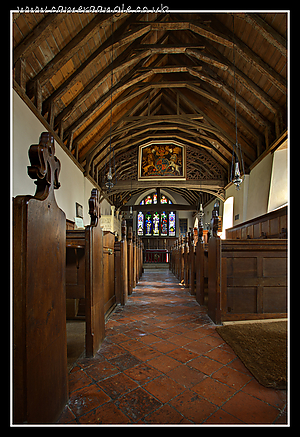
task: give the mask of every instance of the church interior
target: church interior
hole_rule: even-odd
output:
[[[99,12],[91,8],[84,11],[18,9],[11,12],[11,89],[12,305],[11,425],[20,426],[30,424],[132,426],[168,425],[231,426],[267,425],[289,426],[288,395],[289,295],[288,291],[289,113],[287,104],[289,11],[228,12],[202,11],[169,11],[169,7],[153,10]]]

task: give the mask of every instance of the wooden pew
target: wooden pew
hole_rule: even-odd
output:
[[[103,240],[103,281],[104,303],[104,312],[106,316],[113,310],[117,303],[115,288],[115,234],[109,231],[104,231]]]
[[[68,230],[66,236],[66,246],[67,250],[66,263],[66,295],[67,299],[85,299],[86,340],[86,356],[91,357],[95,355],[105,337],[104,306],[103,279],[103,241],[102,230],[98,224],[100,215],[98,202],[99,194],[97,189],[93,189],[89,201],[89,213],[91,217],[91,224],[83,230]]]
[[[208,254],[207,245],[202,239],[198,239],[198,241],[195,250],[195,263],[196,285],[196,298],[197,302],[201,305],[207,305],[208,283]]]
[[[220,240],[217,236],[209,239],[208,264],[208,314],[215,323],[219,324],[223,321],[274,318],[287,317],[287,240],[280,239],[250,240]]]
[[[45,131],[40,137],[38,145],[32,145],[29,150],[30,165],[28,169],[28,176],[36,180],[36,192],[34,196],[18,196],[13,199],[13,339],[14,345],[13,354],[13,423],[51,423],[57,421],[68,399],[67,356],[66,321],[65,269],[66,245],[66,217],[63,211],[58,207],[55,199],[54,190],[59,188],[60,161],[55,157],[54,137]]]
[[[284,207],[247,221],[226,230],[226,239],[248,239],[271,238],[278,238],[287,239],[287,235],[288,217],[287,219],[288,209],[286,205]]]
[[[123,219],[121,229],[121,240],[115,243],[114,247],[115,251],[115,287],[116,303],[124,306],[128,299],[128,261],[126,231],[126,221]]]
[[[133,236],[132,227],[129,227],[128,230],[127,242],[127,246],[128,264],[127,262],[128,268],[128,295],[131,295],[133,290],[133,276],[134,272],[133,263],[133,240],[132,242]]]

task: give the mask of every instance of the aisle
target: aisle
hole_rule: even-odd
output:
[[[84,424],[220,424],[285,423],[284,409],[286,400],[286,391],[264,388],[256,381],[230,348],[215,331],[215,326],[206,314],[205,307],[200,307],[193,296],[179,284],[177,280],[169,270],[145,270],[140,282],[130,297],[126,306],[118,308],[106,324],[106,338],[94,359],[80,359],[69,375],[70,399],[58,423]]]

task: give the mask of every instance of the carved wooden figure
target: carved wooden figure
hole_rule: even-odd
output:
[[[13,386],[14,402],[13,417],[14,423],[51,423],[57,420],[68,399],[67,362],[66,317],[65,272],[66,242],[66,218],[64,213],[58,206],[55,199],[54,190],[59,188],[58,178],[60,170],[60,161],[55,157],[54,138],[45,131],[40,137],[39,144],[30,146],[29,155],[31,164],[28,168],[28,173],[38,187],[34,196],[18,196],[13,199],[13,304],[14,330],[13,334],[14,348]]]

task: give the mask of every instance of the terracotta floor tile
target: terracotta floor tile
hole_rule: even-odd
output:
[[[203,355],[200,356],[192,360],[187,363],[187,365],[201,371],[202,372],[207,375],[211,375],[212,374],[223,366],[223,364],[213,360]]]
[[[272,423],[274,422],[278,415],[278,410],[262,401],[240,391],[235,395],[227,402],[222,406],[222,409],[246,423],[250,424],[251,423],[257,424]]]
[[[97,365],[95,365],[88,367],[85,371],[88,375],[90,377],[96,381],[98,381],[108,377],[116,374],[120,371],[113,365],[106,361],[107,362],[102,362]]]
[[[76,416],[73,414],[68,405],[66,405],[57,422],[58,423],[73,423],[75,420]]]
[[[166,355],[161,355],[157,357],[146,362],[148,364],[165,373],[169,372],[171,370],[180,365],[180,362]]]
[[[110,397],[106,394],[104,392],[98,385],[94,384],[83,388],[72,393],[69,399],[68,406],[75,416],[80,416],[97,407],[109,401],[110,401]]]
[[[127,394],[115,401],[116,406],[135,422],[147,415],[161,406],[161,402],[160,402],[151,395],[141,388],[138,388],[133,391]]]
[[[224,340],[220,337],[218,338],[212,335],[208,335],[204,337],[202,337],[202,341],[212,346],[213,347],[217,347],[225,344]]]
[[[205,355],[212,359],[213,359],[220,362],[224,364],[227,364],[236,358],[236,355],[233,353],[228,352],[221,347],[218,347],[214,349],[205,353]]]
[[[236,391],[232,388],[213,379],[208,377],[208,378],[204,379],[199,383],[193,386],[192,390],[206,399],[211,402],[219,406],[220,406],[232,396]]]
[[[139,337],[147,335],[148,334],[144,331],[140,329],[131,329],[129,330],[124,332],[126,336],[130,337],[131,338],[139,338]]]
[[[70,373],[69,378],[69,393],[71,393],[76,390],[86,386],[92,383],[92,379],[88,376],[86,374],[82,369],[80,369],[76,372],[74,372]]]
[[[113,333],[113,334],[108,336],[108,340],[112,343],[123,345],[121,344],[129,340],[129,337],[121,333]]]
[[[146,346],[143,346],[138,349],[131,351],[132,355],[133,355],[142,361],[146,361],[152,358],[154,358],[160,356],[160,351],[159,353],[156,349],[145,345]]]
[[[69,374],[70,400],[63,411],[58,423],[80,424],[202,424],[235,424],[266,423],[283,424],[287,422],[286,403],[286,391],[265,388],[258,383],[228,345],[224,342],[216,331],[216,327],[207,316],[206,307],[200,307],[188,290],[178,284],[178,280],[167,270],[146,270],[124,307],[118,306],[106,323],[106,337],[95,357],[79,359]]]
[[[134,350],[138,349],[142,346],[141,345],[140,341],[133,339],[131,339],[127,341],[123,343],[122,342],[122,347],[125,351],[129,351],[130,352]]]
[[[180,348],[175,349],[167,354],[169,356],[183,363],[185,363],[197,357],[199,355],[197,354],[184,348],[180,347]]]
[[[138,365],[141,361],[137,358],[129,353],[125,353],[109,360],[110,362],[111,363],[121,371],[123,371],[134,366]]]
[[[125,370],[124,373],[134,380],[138,382],[141,385],[163,374],[161,372],[154,368],[150,366],[146,365],[146,363],[143,363],[139,365],[129,369]]]
[[[226,366],[223,366],[222,368],[217,371],[212,375],[214,379],[226,384],[233,388],[237,390],[241,388],[253,378],[243,373],[237,371]]]
[[[215,412],[217,407],[201,397],[192,391],[187,390],[171,400],[169,404],[182,414],[186,418],[194,423],[202,423],[214,412]]]
[[[192,423],[188,420],[177,411],[169,405],[165,404],[157,410],[145,417],[144,420],[145,423],[162,424],[181,424]]]
[[[108,359],[110,359],[122,354],[124,354],[124,349],[118,345],[117,345],[113,343],[105,343],[107,344],[102,344],[98,352],[103,356]]]
[[[105,404],[100,407],[95,409],[84,415],[79,418],[79,423],[84,424],[123,424],[130,423],[130,419],[111,402]]]
[[[115,399],[134,389],[138,387],[138,384],[126,375],[123,373],[121,373],[98,382],[97,384],[111,399]]]
[[[192,342],[193,340],[185,335],[183,334],[181,335],[177,335],[173,336],[168,340],[171,342],[177,345],[178,346],[184,346]]]
[[[208,418],[204,423],[206,424],[210,424],[214,425],[219,424],[244,424],[244,422],[243,422],[237,418],[229,414],[225,411],[220,408],[214,413],[210,416]]]
[[[152,344],[152,347],[157,350],[163,353],[166,353],[177,348],[177,347],[175,344],[165,340],[159,339],[161,340],[157,342]]]
[[[198,340],[208,335],[207,334],[207,333],[200,332],[193,330],[191,331],[190,331],[183,333],[183,336],[188,338],[192,340]]]
[[[185,345],[185,348],[192,351],[193,352],[197,353],[198,355],[203,354],[205,354],[212,349],[212,346],[204,342],[197,340],[195,340]]]
[[[167,377],[168,376],[173,379],[180,384],[187,388],[191,388],[192,387],[198,383],[207,376],[203,374],[203,373],[193,368],[189,367],[186,365],[180,365],[167,373]]]
[[[157,342],[160,341],[160,338],[152,334],[148,334],[139,338],[139,341],[145,344],[149,344],[149,345]]]
[[[247,374],[251,376],[252,375],[250,371],[249,371],[238,357],[235,360],[231,361],[228,365],[228,367],[232,368],[240,372]]]
[[[180,393],[185,390],[185,388],[172,379],[164,375],[163,375],[144,385],[143,388],[149,392],[162,402],[165,403]]]
[[[246,386],[242,388],[242,391],[267,403],[275,407],[276,408],[281,409],[286,405],[287,397],[286,390],[277,390],[270,388],[264,387],[254,379],[249,382]]]

